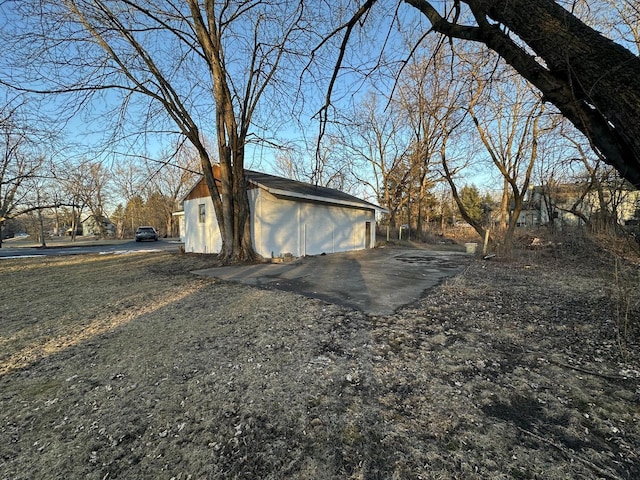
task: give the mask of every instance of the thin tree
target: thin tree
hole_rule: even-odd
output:
[[[180,143],[171,155],[164,155],[158,160],[148,158],[146,164],[148,181],[146,191],[158,193],[162,199],[158,206],[159,210],[156,214],[162,221],[162,229],[169,237],[177,234],[177,225],[174,225],[172,213],[178,209],[180,200],[195,183],[199,175],[199,163],[197,153],[190,146],[190,144]],[[149,204],[149,198],[146,203]]]
[[[448,134],[447,126],[459,121],[464,114],[460,107],[464,100],[461,82],[453,77],[452,71],[455,67],[450,50],[444,44],[437,44],[436,39],[426,40],[425,49],[429,56],[418,53],[408,62],[396,87],[395,101],[402,112],[410,133],[409,162],[411,170],[410,194],[415,208],[416,226],[421,235],[423,228],[423,213],[432,190],[438,182],[443,181],[438,169],[440,150],[442,144]]]
[[[74,242],[76,235],[83,227],[81,223],[84,211],[88,211],[93,218],[94,224],[97,229],[97,235],[103,237],[107,234],[105,224],[107,219],[106,206],[109,202],[111,191],[113,186],[111,172],[105,168],[102,162],[83,159],[79,161],[68,160],[51,165],[52,176],[58,184],[60,191],[55,193],[55,197],[61,199],[58,205],[71,207],[71,237]],[[85,229],[82,234],[89,234]]]
[[[48,221],[45,227],[45,212],[54,210],[61,206],[61,202],[56,198],[60,185],[57,179],[50,174],[51,168],[51,162],[44,162],[38,174],[27,179],[29,194],[22,202],[23,208],[21,214],[27,213],[31,213],[32,217],[35,215],[33,227],[29,233],[34,234],[37,232],[37,238],[42,248],[46,248],[46,238],[50,229]],[[43,165],[49,163],[48,168]]]
[[[476,127],[478,134],[492,165],[499,171],[503,184],[500,212],[503,245],[509,252],[519,216],[522,211],[531,180],[534,166],[538,158],[539,145],[542,135],[554,127],[553,122],[546,124],[541,123],[545,109],[542,102],[522,80],[507,84],[495,81],[492,90],[494,101],[486,104],[482,117],[477,112],[475,104],[469,107],[469,113]]]
[[[378,203],[389,210],[389,225],[394,229],[398,221],[398,215],[407,202],[405,188],[409,180],[410,170],[407,166],[408,159],[407,154],[410,140],[405,129],[406,121],[402,117],[398,108],[398,103],[381,101],[381,96],[368,95],[359,103],[354,106],[352,114],[341,120],[338,135],[340,145],[352,164],[352,174],[361,183],[367,186],[375,193]]]
[[[39,144],[37,136],[28,126],[24,124],[19,114],[23,104],[15,105],[7,104],[0,109],[0,248],[2,244],[2,228],[6,220],[33,210],[37,207],[26,205],[25,201],[32,190],[33,183],[29,181],[38,175],[44,162],[44,157],[39,150]]]

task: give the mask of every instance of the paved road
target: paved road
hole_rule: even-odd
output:
[[[427,291],[449,277],[461,272],[474,256],[460,252],[397,248],[380,248],[360,251],[306,257],[290,263],[220,267],[198,271],[193,273],[256,286],[291,291],[310,297],[322,299],[329,302],[361,310],[369,314],[389,314],[401,307],[415,302]]]
[[[164,239],[154,242],[116,241],[118,240],[110,241],[81,242],[74,244],[69,242],[63,245],[57,245],[53,243],[46,248],[29,246],[16,246],[10,242],[5,241],[0,249],[0,259],[45,256],[75,255],[88,254],[120,254],[138,251],[179,251],[181,244],[178,240]]]

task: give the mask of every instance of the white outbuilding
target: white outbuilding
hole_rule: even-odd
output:
[[[338,190],[309,184],[259,172],[246,170],[245,175],[249,184],[248,194],[251,214],[251,233],[255,252],[266,258],[280,257],[290,255],[297,257],[371,248],[375,245],[375,230],[376,212],[387,212],[383,208]],[[212,202],[205,182],[202,178],[184,197],[184,248],[186,252],[199,253],[218,253],[221,247],[221,238]]]

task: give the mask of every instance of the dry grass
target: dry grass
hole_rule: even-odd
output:
[[[535,251],[518,260],[474,263],[462,274],[413,305],[390,316],[371,316],[289,293],[205,280],[187,272],[209,266],[212,260],[199,256],[166,254],[14,260],[0,261],[3,294],[0,304],[0,478],[116,478],[373,479],[600,478],[640,478],[640,369],[636,331],[629,336],[625,356],[619,349],[611,290],[612,264],[605,258],[569,257],[558,250],[551,255]]]

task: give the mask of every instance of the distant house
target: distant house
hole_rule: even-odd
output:
[[[249,197],[251,221],[251,234],[255,251],[264,257],[278,257],[287,254],[297,257],[370,248],[375,245],[375,213],[387,211],[378,206],[338,190],[309,184],[259,172],[246,170],[245,174],[249,184]],[[184,196],[184,234],[185,252],[202,253],[218,253],[221,247],[221,238],[206,182],[202,179]],[[217,179],[218,170],[214,166],[214,175]]]
[[[106,217],[100,217],[96,218],[93,214],[81,221],[80,229],[81,235],[97,235],[101,234],[100,222],[102,225],[102,230],[106,235],[111,236],[115,235],[116,231],[116,226]]]
[[[554,223],[557,227],[568,226],[577,226],[584,223],[582,217],[590,219],[604,209],[611,212],[615,210],[617,222],[623,224],[634,222],[640,215],[640,191],[625,185],[603,189],[603,197],[604,205],[602,205],[597,192],[592,190],[585,193],[585,185],[579,184],[561,184],[550,186],[539,186],[531,187],[517,221],[517,227],[529,227]]]

